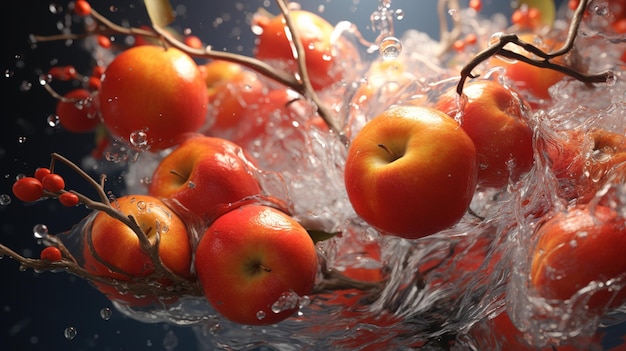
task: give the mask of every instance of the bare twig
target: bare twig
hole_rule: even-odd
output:
[[[552,59],[564,55],[573,49],[574,43],[588,0],[581,0],[575,12],[570,24],[566,41],[562,47],[556,51],[547,53],[533,45],[522,40],[516,34],[505,34],[499,37],[498,42],[477,53],[469,63],[461,69],[459,82],[456,90],[459,95],[462,94],[465,81],[469,78],[477,78],[472,72],[479,64],[496,55],[511,59],[520,61],[534,66],[558,71],[586,83],[601,83],[606,82],[613,76],[613,72],[607,71],[596,74],[585,74],[566,66],[549,61]],[[538,57],[539,58],[532,58],[505,48],[506,44],[513,44]]]
[[[436,57],[440,57],[450,50],[453,44],[459,37],[461,33],[461,16],[455,13],[459,11],[460,7],[458,0],[438,0],[437,9],[439,21],[439,30],[440,34],[439,47]],[[448,29],[447,17],[451,17],[452,21],[452,29]],[[453,12],[451,16],[449,11]]]

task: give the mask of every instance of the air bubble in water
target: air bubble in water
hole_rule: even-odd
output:
[[[598,6],[594,6],[593,10],[596,15],[604,17],[608,16],[610,13],[610,12],[609,8],[605,5],[596,5]]]
[[[613,72],[611,71],[607,73],[606,81],[607,85],[612,86],[614,86],[617,82],[618,79],[616,74]]]
[[[384,60],[393,60],[397,58],[400,54],[402,50],[402,45],[399,39],[395,37],[387,37],[381,40],[379,47],[379,52]]]
[[[75,327],[71,326],[69,327],[67,327],[64,331],[64,335],[67,340],[71,340],[75,338],[77,334],[77,330]]]
[[[32,87],[32,83],[27,81],[23,81],[21,84],[19,89],[23,92],[30,91]]]
[[[107,308],[102,308],[100,311],[100,315],[103,320],[107,321],[111,318],[112,314],[112,310],[110,308],[106,307]]]
[[[48,234],[48,227],[44,224],[38,224],[33,227],[33,234],[34,238],[39,239],[45,238]]]
[[[170,331],[167,331],[163,340],[163,345],[166,351],[171,351],[175,349],[178,345],[178,339],[177,337],[172,330],[168,330]]]
[[[2,206],[9,205],[11,202],[11,197],[9,195],[5,194],[0,194],[0,205]]]

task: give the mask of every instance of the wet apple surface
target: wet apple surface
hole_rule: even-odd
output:
[[[2,121],[0,270],[8,282],[2,292],[0,348],[34,350],[60,349],[209,350],[221,347],[246,350],[333,349],[341,350],[450,349],[619,350],[625,343],[623,244],[625,188],[622,58],[621,2],[562,1],[553,9],[538,1],[522,1],[508,18],[509,3],[441,1],[439,5],[393,0],[373,4],[268,2],[206,5],[165,1],[103,4],[78,0],[47,4],[21,3],[10,13],[29,13],[17,27],[28,35],[6,38],[10,52],[3,82],[12,105],[21,107]],[[538,91],[529,86],[539,75],[555,77]],[[433,26],[415,27],[421,15],[433,19]],[[419,124],[406,138],[407,120]]]

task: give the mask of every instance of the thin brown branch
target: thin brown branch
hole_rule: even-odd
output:
[[[613,72],[607,71],[595,74],[589,74],[583,73],[569,67],[549,61],[552,59],[566,54],[573,49],[575,40],[588,0],[581,0],[576,10],[570,23],[567,39],[563,46],[558,50],[551,53],[546,52],[533,45],[522,40],[515,34],[504,34],[500,36],[498,42],[488,47],[476,54],[468,64],[461,69],[459,82],[456,90],[459,95],[462,95],[464,84],[468,78],[476,78],[477,76],[472,73],[475,68],[483,62],[494,56],[499,56],[523,62],[538,67],[558,71],[586,83],[601,83],[606,82],[613,76]],[[513,44],[538,57],[539,58],[532,58],[505,48],[506,44]]]
[[[437,10],[439,22],[439,30],[440,34],[439,47],[436,57],[440,57],[450,50],[453,44],[461,35],[461,16],[456,13],[460,10],[460,6],[458,0],[438,0],[437,6]],[[452,28],[448,29],[448,23],[447,18],[452,17]],[[449,11],[454,12],[451,16]]]

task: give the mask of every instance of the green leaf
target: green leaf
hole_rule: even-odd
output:
[[[554,0],[520,0],[517,2],[519,6],[524,5],[536,8],[540,11],[541,15],[541,20],[544,25],[552,26],[554,22],[556,14],[556,8]]]
[[[172,23],[175,18],[174,11],[171,5],[169,0],[144,0],[145,5],[150,19],[153,24],[160,27],[164,27]]]
[[[341,233],[339,232],[334,232],[330,233],[322,230],[317,230],[307,229],[307,231],[312,239],[314,243],[315,243],[329,239]]]

